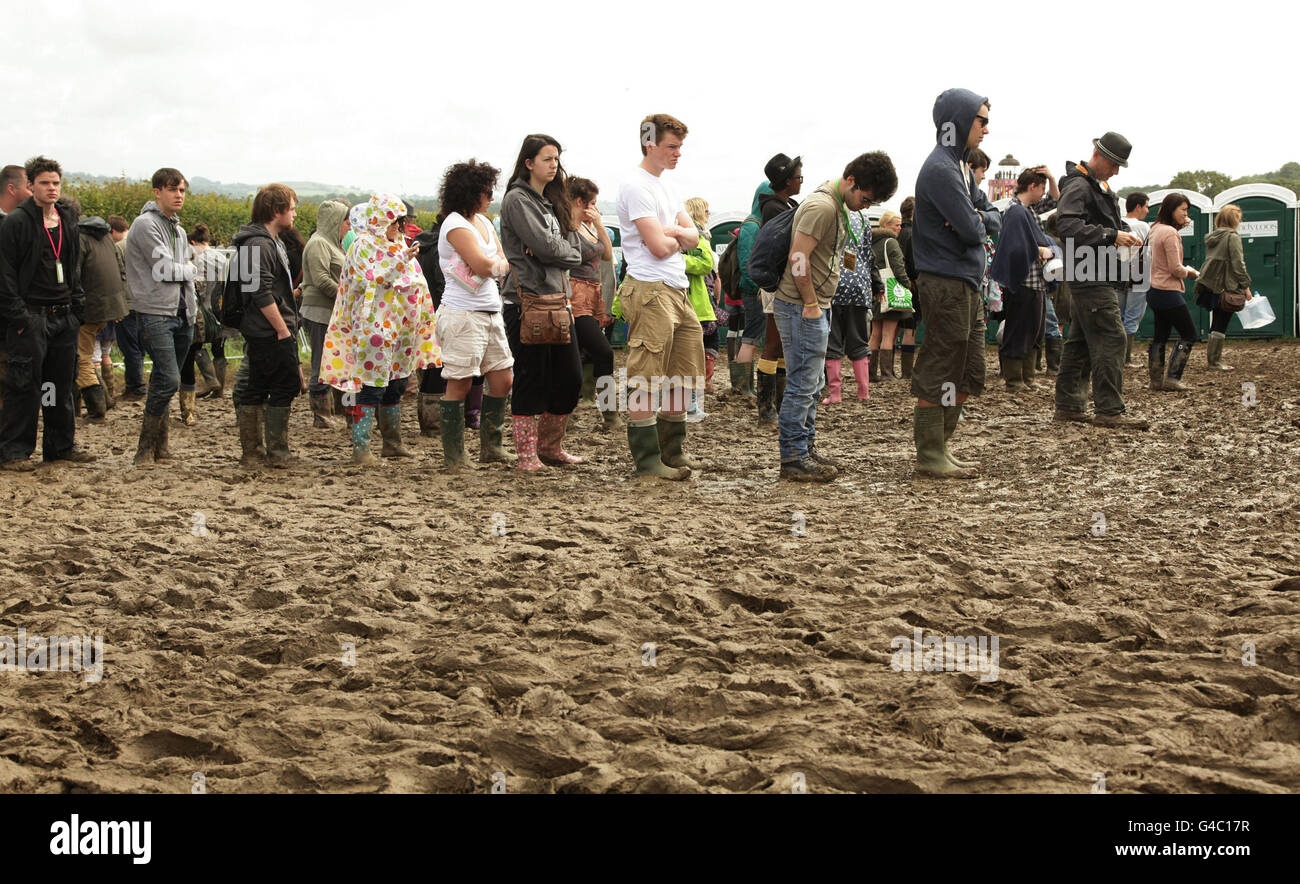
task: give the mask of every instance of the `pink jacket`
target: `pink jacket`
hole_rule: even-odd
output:
[[[1156,223],[1151,229],[1148,242],[1152,258],[1151,287],[1166,290],[1182,291],[1184,287],[1184,280],[1189,276],[1189,268],[1183,266],[1183,248],[1178,231],[1168,224]]]

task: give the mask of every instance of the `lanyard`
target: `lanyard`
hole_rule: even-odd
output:
[[[63,235],[61,218],[60,216],[58,225],[59,235],[59,241],[56,248],[53,237],[49,234],[49,227],[44,228],[57,262],[60,258],[63,241]]]
[[[838,182],[833,187],[837,203],[843,215],[846,229],[846,233],[849,241],[855,248],[858,244],[858,238],[853,232],[847,208],[843,201]]]

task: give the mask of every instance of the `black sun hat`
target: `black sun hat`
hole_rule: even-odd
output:
[[[765,175],[774,189],[780,189],[785,186],[801,163],[801,157],[796,157],[792,159],[784,153],[778,153],[770,159],[764,168]]]

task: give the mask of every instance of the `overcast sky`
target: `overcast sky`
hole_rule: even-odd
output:
[[[1165,182],[1179,169],[1210,168],[1235,176],[1268,171],[1300,156],[1296,143],[1294,25],[1284,5],[1249,1],[1069,5],[1014,3],[768,3],[480,0],[472,3],[256,2],[173,3],[60,1],[23,17],[0,62],[7,118],[0,135],[0,162],[21,162],[38,151],[58,159],[67,171],[147,177],[160,165],[220,181],[308,180],[409,194],[435,194],[446,165],[473,156],[510,171],[523,135],[544,131],[562,142],[566,169],[597,181],[603,200],[614,200],[620,179],[639,161],[638,124],[646,113],[671,112],[690,127],[676,181],[682,196],[704,196],[716,212],[746,210],[767,158],[779,151],[804,157],[807,191],[838,172],[857,153],[883,148],[899,168],[900,188],[890,208],[913,190],[917,170],[934,143],[931,106],[944,87],[961,86],[991,97],[990,133],[983,146],[995,162],[1010,151],[1025,164],[1047,162],[1056,174],[1091,151],[1091,139],[1112,128],[1134,142],[1131,165],[1112,181],[1116,187]]]

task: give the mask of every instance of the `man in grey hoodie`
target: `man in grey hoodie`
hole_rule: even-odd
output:
[[[982,392],[985,375],[985,320],[980,290],[985,268],[984,240],[998,231],[1001,217],[979,188],[967,161],[968,152],[978,146],[988,132],[989,100],[965,89],[948,89],[937,98],[933,111],[937,142],[917,177],[912,245],[917,274],[917,294],[924,312],[925,336],[914,365],[911,392],[918,399],[914,414],[914,436],[917,453],[917,474],[943,478],[974,478],[973,464],[957,460],[947,451],[947,441],[955,430],[965,399]]]
[[[145,204],[140,215],[133,222],[127,238],[126,265],[132,311],[137,314],[140,343],[154,364],[149,380],[142,428],[134,461],[136,465],[171,458],[168,448],[168,413],[170,402],[180,387],[180,366],[191,347],[197,308],[194,274],[186,233],[178,219],[188,191],[188,180],[175,168],[161,168],[152,177],[154,200]]]
[[[345,260],[341,242],[350,206],[344,201],[327,200],[318,207],[316,229],[306,244],[303,254],[302,294],[300,316],[311,345],[311,374],[309,384],[310,403],[316,428],[334,428],[336,424],[332,417],[330,388],[319,381],[319,370],[324,341],[332,313]]]

